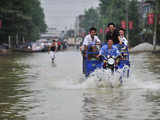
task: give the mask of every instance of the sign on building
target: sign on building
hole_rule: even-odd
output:
[[[121,27],[124,29],[126,29],[126,23],[123,19],[121,22]]]
[[[149,13],[148,16],[148,23],[149,25],[154,24],[154,14],[153,13]]]

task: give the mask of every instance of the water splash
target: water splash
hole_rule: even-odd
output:
[[[112,70],[97,69],[86,78],[85,76],[80,76],[82,77],[77,80],[79,81],[75,80],[74,80],[70,78],[66,79],[63,81],[56,83],[56,87],[58,88],[69,89],[87,89],[104,88],[112,88],[119,87],[121,84],[119,78],[120,80],[121,73],[122,71],[115,72],[114,74],[110,71]]]
[[[141,89],[154,90],[160,89],[160,85],[152,81],[146,81],[146,77],[146,75],[142,73],[138,73],[134,71],[135,72],[130,72],[130,76],[131,77],[127,78],[127,74],[125,73],[123,77],[123,84],[121,84],[120,79],[120,78],[122,74],[124,69],[123,69],[116,71],[113,75],[112,72],[110,70],[98,69],[97,69],[86,78],[86,77],[81,75],[79,78],[68,77],[61,81],[59,81],[53,85],[57,85],[54,87],[61,89],[97,89],[106,88],[104,89],[113,88],[121,88],[125,90]],[[149,78],[149,75],[147,78],[150,79],[152,80],[153,79],[152,76]]]
[[[146,74],[140,73],[140,75],[135,73],[131,73],[130,77],[129,78],[128,80],[127,78],[127,82],[125,82],[124,86],[123,84],[123,89],[141,89],[152,90],[156,90],[160,89],[160,84],[153,81],[154,79],[154,77],[152,76],[147,75],[146,77]]]
[[[111,70],[100,69],[96,69],[98,70],[95,70],[95,72],[91,73],[89,77],[87,78],[86,83],[83,84],[87,84],[85,86],[89,85],[88,86],[89,88],[93,86],[97,88],[105,88],[112,87],[110,88],[115,87],[119,87],[120,85],[120,79],[119,81],[121,73],[120,72],[116,72],[113,74]],[[91,83],[93,84],[90,84]]]

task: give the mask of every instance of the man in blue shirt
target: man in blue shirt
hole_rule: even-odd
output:
[[[110,39],[106,42],[108,43],[102,47],[99,53],[98,57],[103,55],[104,56],[108,56],[108,55],[117,57],[121,54],[120,53],[117,47],[113,45],[113,41],[114,40]]]

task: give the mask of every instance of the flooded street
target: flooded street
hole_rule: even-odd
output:
[[[0,120],[160,120],[160,28],[160,0],[69,0],[0,0]],[[85,62],[86,69],[82,73],[82,61]],[[81,51],[84,56],[85,61],[82,60]],[[105,69],[97,69],[102,67]],[[152,51],[157,52],[153,54]],[[90,74],[93,69],[94,72]]]
[[[48,53],[39,53],[25,54],[19,53],[9,56],[1,56],[0,59],[0,120],[152,120],[159,120],[160,116],[160,73],[159,75],[160,67],[160,55],[156,54],[147,53],[133,54],[131,56],[131,75],[127,82],[123,86],[116,88],[101,88],[93,87],[93,83],[87,82],[87,81],[82,74],[81,61],[81,56],[79,51],[73,50],[69,50],[64,52],[57,52],[56,57],[55,65],[51,63]]]

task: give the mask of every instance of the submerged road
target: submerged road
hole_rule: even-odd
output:
[[[128,80],[127,83],[120,87],[116,88],[100,88],[94,87],[94,79],[90,80],[90,82],[83,77],[81,67],[81,56],[79,51],[72,50],[62,52],[58,52],[56,55],[56,59],[55,64],[51,64],[48,53],[41,53],[23,54],[18,53],[11,56],[6,56],[0,57],[0,120],[152,120],[160,120],[160,55],[156,55],[149,53],[131,54],[131,76]]]

